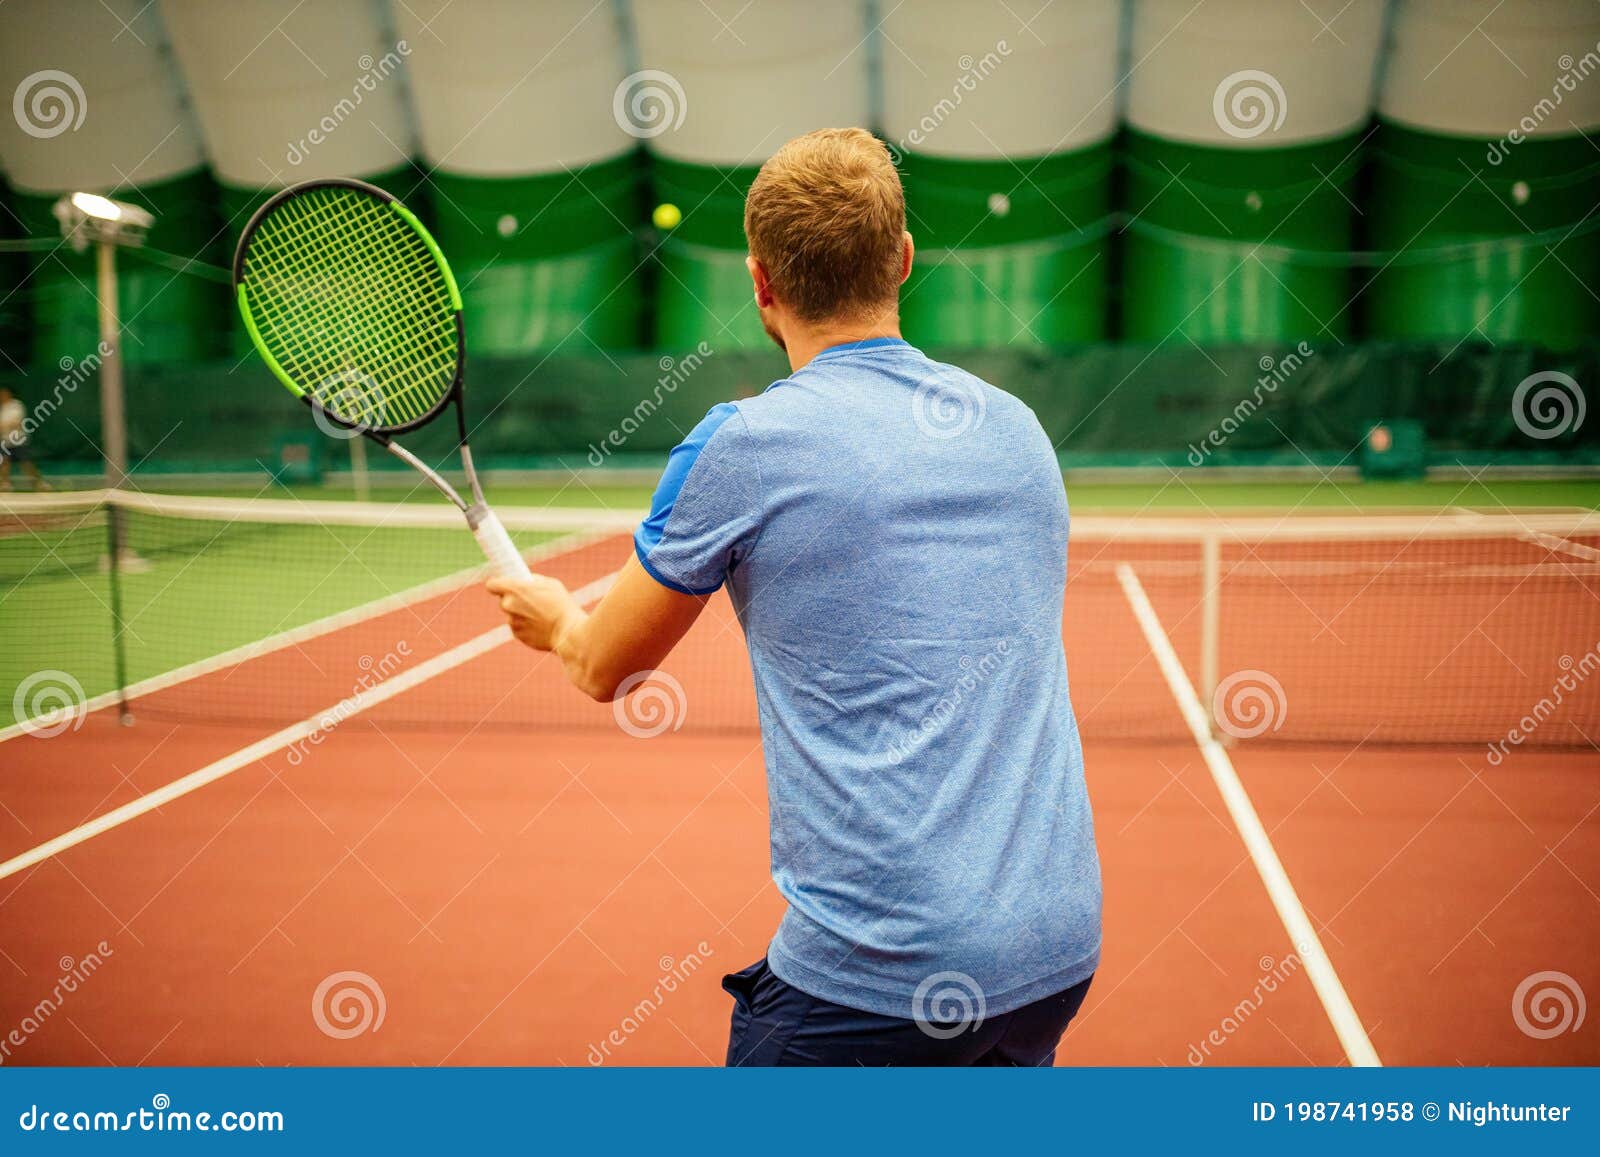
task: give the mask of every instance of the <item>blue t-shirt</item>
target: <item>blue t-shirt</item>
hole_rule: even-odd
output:
[[[754,677],[768,777],[773,879],[790,906],[768,951],[778,977],[812,996],[898,1018],[941,1017],[926,1002],[953,985],[993,1016],[1077,984],[1097,968],[1102,888],[1061,636],[1069,512],[1053,447],[1031,411],[1019,400],[956,367],[936,363],[900,339],[875,339],[829,349],[758,397],[717,405],[673,453],[634,545],[641,563],[660,583],[701,595],[726,583],[746,636]]]

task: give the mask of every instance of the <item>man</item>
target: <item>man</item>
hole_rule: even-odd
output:
[[[9,491],[12,487],[11,476],[12,462],[17,462],[29,477],[36,491],[48,490],[27,444],[28,434],[26,426],[27,408],[8,387],[0,387],[0,491]]]
[[[726,582],[744,628],[755,678],[771,798],[773,878],[789,907],[764,960],[723,981],[735,1000],[728,1064],[1047,1064],[1086,993],[1100,950],[1100,877],[1061,640],[1068,514],[1054,448],[1030,411],[1013,397],[954,367],[931,362],[898,335],[898,294],[914,257],[899,178],[883,145],[862,129],[818,131],[790,142],[763,166],[746,199],[747,264],[763,324],[794,370],[760,396],[715,406],[671,456],[627,566],[589,615],[555,579],[490,582],[521,641],[559,655],[573,684],[605,702],[629,674],[656,666],[693,623],[709,596]]]

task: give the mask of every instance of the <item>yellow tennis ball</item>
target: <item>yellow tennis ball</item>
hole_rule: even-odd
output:
[[[669,203],[662,203],[655,208],[652,215],[652,220],[657,229],[668,230],[673,229],[681,222],[682,216],[681,212],[675,204]]]

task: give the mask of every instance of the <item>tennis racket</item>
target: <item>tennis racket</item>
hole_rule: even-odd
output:
[[[468,445],[463,393],[465,338],[459,290],[447,262],[429,232],[401,202],[383,190],[353,179],[324,179],[295,185],[271,197],[252,217],[241,236],[232,267],[237,302],[251,341],[277,379],[294,395],[335,426],[369,438],[418,471],[465,515],[466,521],[498,575],[529,578],[528,567],[485,500]],[[394,436],[429,424],[454,402],[459,452],[471,493],[470,503],[438,473],[394,440]]]

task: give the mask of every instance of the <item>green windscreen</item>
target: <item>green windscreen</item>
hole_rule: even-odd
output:
[[[404,207],[356,187],[323,185],[303,189],[270,209],[247,239],[239,271],[238,302],[254,343],[285,386],[350,425],[377,430],[396,429],[427,417],[445,399],[456,377],[460,351],[456,320],[460,300],[448,269],[428,234]]]

